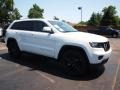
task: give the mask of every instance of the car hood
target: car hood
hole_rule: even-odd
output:
[[[63,36],[65,36],[65,38],[68,38],[72,40],[80,40],[78,41],[82,40],[80,41],[93,42],[105,42],[109,40],[105,37],[99,35],[93,34],[82,32],[67,32],[66,34],[65,32]]]

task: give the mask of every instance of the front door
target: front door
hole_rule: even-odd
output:
[[[43,27],[48,26],[47,24],[41,21],[34,21],[34,31],[32,33],[32,38],[33,36],[32,41],[33,47],[32,48],[32,52],[34,52],[38,54],[45,55],[45,56],[54,57],[54,54],[56,45],[56,41],[54,37],[54,34],[46,33],[48,32],[43,32]]]

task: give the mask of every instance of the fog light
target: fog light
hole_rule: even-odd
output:
[[[104,56],[98,56],[98,60],[101,60],[103,57]]]

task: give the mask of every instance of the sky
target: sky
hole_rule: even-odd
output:
[[[19,11],[23,17],[21,18],[27,18],[28,13],[29,9],[34,5],[32,4],[37,4],[40,8],[44,9],[44,18],[49,19],[53,19],[54,15],[55,16],[61,19],[61,20],[65,20],[73,23],[77,23],[81,21],[81,11],[77,9],[79,8],[77,7],[82,7],[82,17],[83,21],[85,21],[89,20],[90,17],[93,12],[101,12],[103,8],[108,6],[111,5],[115,6],[117,11],[117,15],[120,16],[120,0],[14,0],[15,6],[15,7],[19,9]]]

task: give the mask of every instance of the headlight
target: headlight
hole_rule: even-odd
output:
[[[103,47],[102,43],[94,42],[90,42],[90,46],[94,48],[103,48]]]

